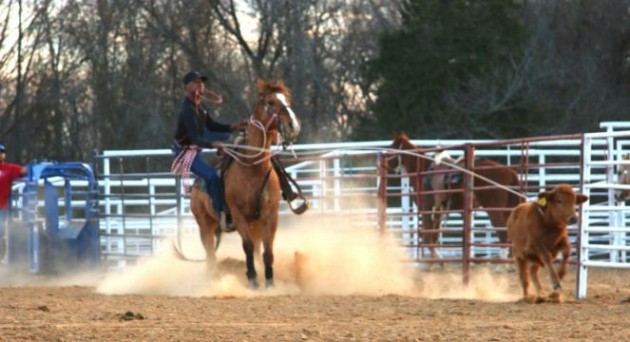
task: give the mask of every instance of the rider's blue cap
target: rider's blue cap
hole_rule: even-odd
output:
[[[190,82],[195,81],[199,79],[204,82],[208,79],[207,77],[194,70],[190,70],[182,79],[184,85],[188,84]]]
[[[6,152],[5,146],[2,144],[0,144],[0,152]]]

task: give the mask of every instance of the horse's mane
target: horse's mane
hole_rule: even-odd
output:
[[[263,81],[259,81],[258,87],[259,95],[264,95],[272,93],[281,93],[285,95],[289,100],[291,95],[289,89],[287,88],[282,80],[278,81],[269,81],[267,82]]]
[[[410,140],[406,133],[402,132],[395,132],[391,135],[393,135],[393,140],[394,140],[393,144],[403,144],[410,147],[415,148],[415,146]]]

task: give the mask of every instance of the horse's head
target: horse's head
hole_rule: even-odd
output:
[[[625,165],[621,164],[623,165],[618,165],[617,170],[617,177],[618,175],[617,183],[621,185],[630,185],[630,165]],[[620,190],[615,190],[615,199],[618,201],[625,201],[630,194],[630,190],[622,190],[618,189]],[[630,153],[623,156],[622,161],[630,161]]]
[[[254,116],[259,121],[264,124],[267,134],[279,132],[285,142],[294,142],[301,130],[300,122],[290,106],[291,105],[290,92],[282,81],[274,82],[257,81],[258,98]]]
[[[434,157],[434,161],[428,169],[433,173],[427,180],[429,189],[436,191],[443,191],[456,188],[462,183],[461,173],[457,172],[453,172],[451,165],[458,165],[461,161],[461,159],[454,159],[445,151],[437,153]],[[444,192],[445,193],[437,193],[433,195],[434,204],[439,210],[448,209],[450,199],[453,194]]]
[[[393,142],[388,148],[389,151],[401,151],[406,149],[410,149],[414,148],[408,137],[405,133],[401,132],[395,132],[393,135]],[[396,172],[400,170],[404,166],[402,162],[403,154],[401,153],[395,153],[387,158],[387,169],[392,172]]]

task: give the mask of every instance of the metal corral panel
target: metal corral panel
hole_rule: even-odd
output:
[[[580,258],[574,255],[573,260],[580,263],[584,282],[587,267],[627,267],[630,257],[626,207],[612,198],[616,180],[614,170],[627,150],[630,132],[612,132],[616,124],[604,123],[607,132],[591,134],[493,141],[411,140],[425,156],[431,157],[441,151],[446,151],[454,158],[465,156],[466,147],[473,149],[475,158],[490,158],[517,171],[522,185],[520,192],[529,199],[534,199],[539,192],[558,183],[569,183],[577,190],[590,196],[590,200],[582,208],[582,225],[570,227],[571,242],[576,244],[581,236]],[[292,151],[279,153],[288,173],[297,180],[311,205],[308,213],[319,215],[342,215],[351,224],[376,231],[386,231],[396,235],[412,260],[432,262],[424,247],[420,228],[423,224],[413,197],[416,191],[410,181],[410,174],[385,174],[379,161],[397,154],[397,149],[390,149],[391,140],[370,142],[296,145]],[[184,235],[198,236],[197,226],[190,212],[189,196],[183,193],[182,181],[169,173],[172,155],[169,149],[156,150],[104,151],[96,160],[100,192],[100,224],[102,254],[110,266],[123,267],[140,256],[153,254],[163,246],[164,240]],[[506,244],[499,244],[496,232],[506,227],[492,227],[484,207],[471,211],[470,227],[464,229],[465,217],[462,211],[451,212],[440,229],[437,248],[445,260],[464,261],[510,262],[505,258]],[[287,229],[296,218],[283,201],[280,213],[281,229]],[[206,151],[205,156],[212,159],[213,151]],[[380,184],[385,183],[384,191],[379,195]]]

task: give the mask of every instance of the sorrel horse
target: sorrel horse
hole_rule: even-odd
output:
[[[617,168],[617,177],[618,175],[617,183],[620,185],[630,185],[630,165],[619,164]],[[616,200],[620,202],[624,201],[628,198],[630,194],[630,190],[616,189],[614,195]],[[623,155],[621,161],[627,162],[630,161],[630,153]]]
[[[458,164],[455,160],[448,157],[442,158],[446,163],[429,163],[426,159],[408,154],[402,154],[398,157],[388,159],[388,169],[396,169],[400,166],[404,167],[409,173],[415,173],[409,177],[417,193],[427,191],[452,190],[448,192],[440,192],[432,195],[418,194],[413,198],[421,212],[426,212],[428,207],[432,211],[422,215],[422,241],[433,246],[437,243],[438,233],[441,226],[444,212],[450,210],[461,210],[463,206],[463,180],[460,173],[455,173],[450,165]],[[473,169],[474,177],[474,208],[484,207],[494,228],[505,228],[510,212],[502,209],[514,207],[523,201],[522,197],[488,182],[486,179],[516,191],[520,190],[520,183],[517,173],[512,169],[490,159],[480,159],[475,161]],[[408,137],[403,133],[397,133],[390,148],[400,150],[413,150],[418,148],[410,142]],[[507,243],[507,231],[497,229],[496,233],[501,243]],[[432,175],[426,175],[424,179],[419,179],[418,173],[424,171],[430,171]],[[432,257],[440,257],[434,246],[430,248]],[[441,170],[445,172],[437,172]]]
[[[246,139],[238,158],[232,162],[223,173],[225,200],[233,218],[236,229],[241,237],[246,259],[246,274],[250,288],[255,288],[259,286],[254,262],[256,257],[260,256],[261,243],[264,249],[262,254],[265,270],[265,283],[267,287],[273,286],[273,265],[274,259],[273,246],[278,224],[278,211],[280,199],[280,186],[278,175],[273,171],[270,148],[276,142],[280,134],[285,142],[294,142],[300,131],[300,124],[290,105],[290,90],[281,82],[267,82],[259,80],[257,84],[257,99],[246,132]],[[191,210],[199,226],[202,243],[206,252],[206,260],[210,266],[216,261],[215,248],[215,234],[219,228],[218,219],[209,194],[199,187],[193,187],[191,195]],[[225,153],[231,154],[228,148]]]

